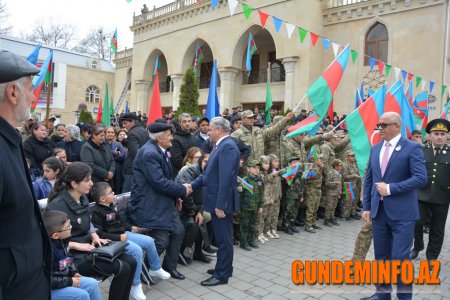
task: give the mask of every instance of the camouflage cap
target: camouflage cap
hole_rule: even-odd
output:
[[[242,112],[241,115],[242,118],[253,118],[255,116],[253,112],[250,110],[246,110]]]
[[[251,167],[260,166],[260,162],[258,160],[255,159],[247,161],[246,165],[249,167]]]
[[[334,161],[333,159],[332,166],[333,167],[338,166],[342,166],[343,164],[343,162],[339,159],[335,159]]]
[[[292,156],[288,158],[288,163],[289,163],[295,160],[301,160],[296,156]]]
[[[335,134],[337,133],[331,132],[331,133],[327,133],[325,136],[324,134],[323,138],[326,142],[327,141],[331,140],[332,138],[336,138],[339,137]]]
[[[329,132],[334,129],[333,125],[328,125],[325,130],[325,132]]]
[[[337,137],[342,138],[346,137],[345,136],[345,132],[342,130],[338,130],[336,133]]]

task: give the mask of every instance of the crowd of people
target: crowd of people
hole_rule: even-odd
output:
[[[17,70],[11,74],[0,74],[0,124],[2,128],[0,146],[7,151],[0,167],[3,174],[13,172],[20,175],[16,180],[5,175],[1,182],[1,219],[16,225],[9,228],[23,232],[17,228],[23,222],[27,222],[26,243],[21,245],[36,253],[16,257],[19,263],[32,256],[43,258],[45,268],[35,265],[27,266],[27,288],[16,291],[22,281],[10,282],[3,271],[0,283],[8,298],[21,298],[39,285],[38,292],[46,298],[45,286],[51,289],[52,300],[71,296],[78,299],[100,299],[97,281],[90,279],[113,276],[108,299],[146,299],[141,282],[142,267],[148,268],[150,276],[182,280],[186,277],[177,270],[177,264],[211,263],[211,257],[217,257],[216,267],[208,270],[211,277],[200,284],[207,286],[226,284],[232,275],[233,244],[246,251],[254,251],[268,242],[281,238],[280,231],[288,235],[298,234],[302,228],[305,233],[320,235],[321,230],[359,219],[361,210],[367,226],[380,210],[379,206],[389,211],[402,209],[390,208],[390,197],[400,195],[405,207],[417,199],[411,196],[417,188],[426,189],[419,193],[421,217],[415,228],[416,243],[410,254],[414,259],[423,248],[423,226],[429,224],[430,242],[427,259],[437,259],[440,252],[449,202],[448,135],[450,125],[448,121],[431,121],[428,130],[430,142],[423,146],[424,152],[438,149],[439,155],[414,156],[414,163],[426,162],[421,169],[414,169],[420,176],[406,187],[398,184],[380,185],[384,178],[369,166],[370,176],[365,176],[364,207],[362,182],[345,124],[336,114],[333,120],[326,119],[315,135],[300,134],[292,138],[285,137],[288,127],[307,118],[309,114],[304,109],[297,117],[292,111],[282,115],[275,109],[270,110],[270,124],[266,125],[263,112],[236,107],[211,120],[204,116],[196,117],[184,112],[159,119],[147,126],[146,114],[127,112],[111,118],[111,125],[91,124],[54,124],[54,118],[42,123],[29,117],[27,102],[31,104],[30,77],[40,70],[7,52],[1,52],[1,56],[14,57],[15,65],[3,68],[7,62],[0,56],[2,70]],[[111,241],[128,241],[126,252],[113,262],[95,261],[89,252]],[[19,266],[13,266],[9,247],[13,249],[22,239],[3,228],[0,232],[0,262],[8,271],[19,272]],[[398,136],[399,131],[388,131],[391,126],[400,129],[401,119],[389,114],[377,125],[385,141]],[[113,196],[130,192],[125,214],[118,213]],[[377,197],[370,196],[372,173],[377,175]],[[377,255],[386,247],[382,238],[374,238]],[[373,234],[378,236],[384,223],[376,221]],[[417,208],[407,219],[415,223],[419,216]],[[400,139],[396,144],[420,151]],[[384,159],[378,152],[372,160],[382,162],[383,169]],[[367,242],[361,243],[367,250],[358,249],[358,240],[355,252],[368,252]],[[388,220],[397,218],[387,212],[382,216]],[[21,140],[15,129],[21,121]],[[361,235],[361,239],[373,239],[371,234]],[[390,155],[400,151],[393,144]],[[382,259],[392,258],[383,250]],[[12,220],[19,210],[22,217]],[[385,286],[380,292],[391,293]],[[412,132],[412,139],[417,138],[417,132]],[[404,252],[396,258],[405,259]],[[20,203],[9,203],[20,198]],[[162,265],[159,258],[164,252]],[[49,275],[51,280],[42,284]],[[41,201],[38,207],[34,198]]]

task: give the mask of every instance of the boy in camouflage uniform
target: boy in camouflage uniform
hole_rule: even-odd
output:
[[[253,186],[253,190],[252,192],[244,188],[238,190],[241,190],[240,195],[240,247],[245,250],[250,252],[251,248],[259,248],[255,241],[256,237],[257,214],[262,213],[263,199],[263,181],[259,174],[259,169],[260,165],[258,160],[249,160],[247,163],[247,176],[243,178],[247,183]]]
[[[356,204],[359,199],[360,191],[356,188],[358,188],[358,181],[360,181],[359,171],[356,164],[355,155],[353,151],[347,151],[347,159],[345,163],[344,161],[344,166],[342,174],[344,182],[351,182],[353,189],[354,194],[356,198],[350,201],[345,199],[345,196],[342,197],[341,202],[341,215],[346,221],[350,221],[353,219],[360,219],[360,217],[356,215]]]
[[[294,223],[297,217],[299,203],[303,200],[303,183],[301,178],[302,168],[300,167],[298,172],[295,178],[291,184],[287,187],[286,196],[286,208],[284,218],[283,229],[285,233],[292,235],[299,232]],[[292,157],[288,159],[290,167],[300,162],[298,157]]]
[[[311,233],[315,233],[317,229],[322,229],[316,225],[316,221],[317,211],[319,206],[321,195],[322,174],[323,164],[321,160],[323,155],[319,153],[315,162],[313,157],[308,161],[314,163],[314,164],[308,175],[306,179],[305,186],[306,217],[305,222],[305,231]]]
[[[269,156],[262,155],[259,160],[261,167],[260,171],[260,175],[263,181],[264,186],[263,199],[262,213],[258,213],[257,219],[256,234],[257,239],[262,245],[270,239],[264,235],[264,223],[267,216],[268,208],[269,203],[270,205],[270,193],[266,186],[271,179],[271,178],[275,176],[269,173],[270,164],[270,160]]]
[[[270,166],[269,171],[271,175],[275,175],[269,179],[265,185],[265,192],[268,191],[270,200],[268,206],[268,213],[264,223],[264,231],[269,238],[273,238],[278,239],[279,235],[277,234],[277,230],[278,218],[280,210],[280,202],[282,195],[281,177],[279,175],[279,168],[280,162],[278,157],[274,154],[269,154],[270,162]]]
[[[342,177],[341,173],[343,169],[343,164],[341,160],[335,159],[332,163],[332,168],[327,175],[326,182],[326,187],[327,195],[326,193],[327,200],[325,210],[324,221],[324,225],[331,227],[334,225],[339,225],[335,217],[335,211],[338,201],[341,196],[342,192]]]

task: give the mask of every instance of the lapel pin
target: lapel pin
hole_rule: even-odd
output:
[[[400,151],[401,150],[401,146],[400,145],[396,147],[395,150],[396,151]]]
[[[442,153],[445,154],[448,152],[445,150],[444,149]]]
[[[77,221],[78,224],[81,224],[81,218],[78,218]]]

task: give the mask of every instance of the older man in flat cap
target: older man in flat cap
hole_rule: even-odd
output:
[[[426,131],[430,136],[431,144],[423,145],[423,149],[428,178],[428,182],[426,186],[418,191],[419,206],[420,212],[420,220],[416,223],[414,231],[414,246],[410,253],[410,258],[415,259],[418,255],[420,251],[424,249],[423,234],[423,225],[425,225],[427,220],[431,215],[431,220],[428,245],[426,251],[426,260],[437,260],[442,247],[445,233],[445,227],[450,201],[450,148],[446,143],[447,134],[450,130],[450,121],[443,119],[434,119],[427,124]]]
[[[0,148],[2,152],[2,158],[0,162],[0,218],[1,222],[0,231],[0,299],[50,299],[50,283],[51,249],[48,236],[43,223],[39,206],[34,196],[31,179],[22,146],[21,136],[15,128],[30,118],[29,107],[34,100],[31,76],[39,73],[39,68],[16,55],[5,51],[0,51]]]
[[[173,278],[182,280],[184,276],[176,270],[178,258],[185,231],[176,208],[181,209],[181,203],[180,198],[186,196],[192,192],[190,184],[182,184],[174,181],[174,175],[170,159],[170,153],[167,149],[171,147],[173,138],[171,133],[172,125],[156,122],[149,125],[150,139],[137,153],[133,163],[133,185],[127,211],[130,222],[135,226],[152,230],[152,235],[155,239],[155,244],[159,255],[166,250],[163,264],[163,268],[170,273]]]

